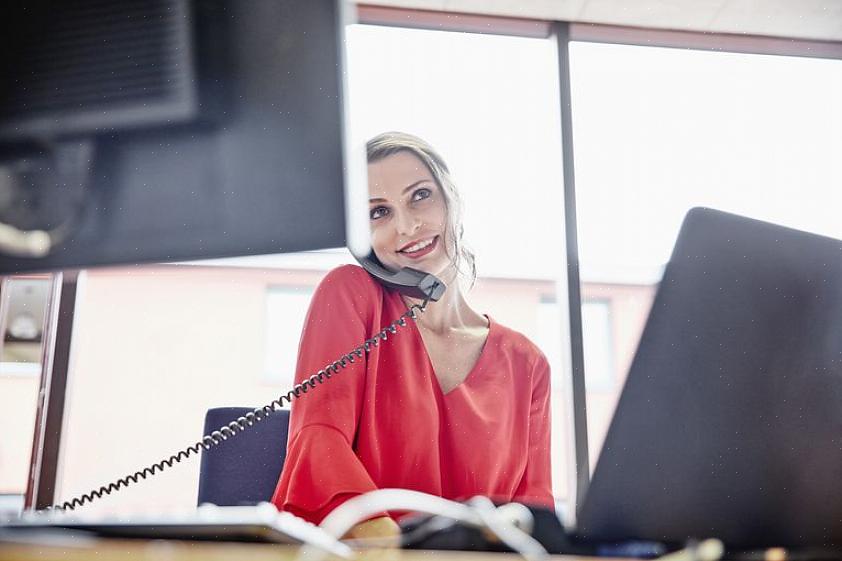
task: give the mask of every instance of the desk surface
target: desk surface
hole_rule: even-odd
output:
[[[156,540],[111,540],[86,538],[71,542],[48,544],[44,543],[22,544],[0,543],[0,559],[6,561],[214,561],[246,559],[250,561],[295,561],[299,549],[295,547],[266,544],[187,542]],[[361,554],[360,561],[495,561],[521,559],[512,554],[432,551],[372,550]],[[552,556],[557,561],[587,561],[595,558],[571,556]],[[599,561],[609,561],[604,557]],[[327,557],[335,561],[336,557]]]

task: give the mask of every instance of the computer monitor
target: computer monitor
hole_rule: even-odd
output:
[[[0,274],[113,264],[175,261],[308,250],[349,245],[362,255],[368,244],[363,144],[352,145],[345,122],[343,36],[346,14],[342,0],[221,0],[35,1],[9,3],[0,19]]]
[[[682,543],[687,538],[716,537],[735,547],[842,545],[842,356],[842,241],[699,207],[687,215],[662,280],[577,521],[580,535],[595,541],[613,541],[634,538]]]

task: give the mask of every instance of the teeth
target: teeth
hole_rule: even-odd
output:
[[[412,246],[401,251],[409,253],[416,252],[428,246],[433,242],[433,238],[429,239],[429,240],[415,244]]]

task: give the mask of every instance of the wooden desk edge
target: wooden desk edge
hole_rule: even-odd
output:
[[[219,542],[190,542],[159,540],[117,540],[84,538],[64,543],[16,543],[0,541],[0,558],[4,561],[89,561],[93,559],[100,561],[214,561],[246,559],[250,561],[295,561],[299,551],[299,547],[286,545]],[[360,553],[359,561],[498,561],[519,559],[518,555],[502,553],[404,550],[368,550]],[[595,558],[575,556],[552,556],[556,561],[587,561]],[[329,561],[340,561],[339,557],[325,557]],[[609,561],[609,558],[598,558],[603,561]]]

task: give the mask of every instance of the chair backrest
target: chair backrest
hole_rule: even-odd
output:
[[[202,450],[198,496],[198,504],[209,503],[224,506],[254,505],[271,499],[285,460],[289,420],[289,410],[277,410],[259,422],[207,451]],[[204,434],[210,433],[255,409],[246,407],[226,407],[209,409],[205,417]]]

